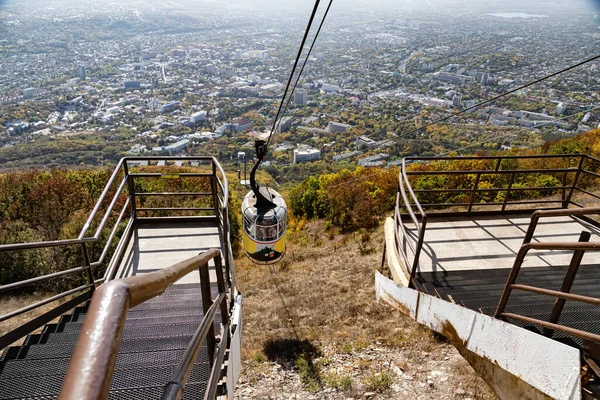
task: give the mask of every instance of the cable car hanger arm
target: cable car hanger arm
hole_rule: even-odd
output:
[[[257,200],[255,205],[258,210],[269,210],[275,208],[276,204],[273,203],[270,198],[271,196],[266,188],[262,191],[255,179],[256,172],[263,160],[267,152],[267,146],[264,140],[256,140],[255,145],[257,161],[250,173],[250,184],[251,188],[255,195]]]

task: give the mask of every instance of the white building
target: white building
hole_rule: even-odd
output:
[[[86,70],[84,66],[78,66],[77,69],[77,74],[80,80],[85,80],[86,78]]]
[[[206,115],[207,115],[206,111],[200,111],[195,113],[190,116],[190,122],[194,124],[205,121],[206,119]]]
[[[458,94],[455,94],[453,97],[452,102],[453,100],[453,106],[456,107],[460,107],[462,103],[462,96]]]
[[[262,80],[261,80],[260,76],[253,74],[249,75],[248,76],[248,80],[252,83],[259,85],[260,85]]]
[[[31,98],[37,95],[37,89],[35,88],[26,88],[22,90],[24,98]]]
[[[567,108],[566,104],[561,102],[561,103],[558,104],[556,108],[556,114],[558,115],[563,115]]]
[[[305,91],[299,90],[300,91],[296,91],[294,95],[294,103],[300,105],[306,105],[307,103],[307,94]]]
[[[314,161],[320,159],[321,155],[319,150],[313,148],[309,148],[305,147],[306,148],[295,149],[293,152],[294,159],[293,161],[294,163],[309,162]]]
[[[191,140],[185,139],[181,140],[167,146],[157,147],[153,147],[152,151],[159,152],[168,152],[177,153],[183,150],[189,145],[190,141]]]
[[[376,147],[377,147],[377,142],[366,136],[359,136],[355,141],[355,146],[357,150],[365,148],[366,149],[372,149]]]
[[[332,133],[341,132],[346,132],[350,126],[351,125],[335,122],[329,122],[327,128],[328,131]]]
[[[286,132],[290,130],[292,125],[292,117],[288,117],[286,118],[282,118],[281,123],[279,124],[277,132],[280,133]]]
[[[328,93],[335,92],[340,92],[341,90],[339,86],[335,85],[327,84],[328,83],[323,83],[321,88],[324,92]]]

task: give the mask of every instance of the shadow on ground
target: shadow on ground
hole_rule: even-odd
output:
[[[315,363],[314,360],[322,355],[319,349],[313,345],[310,341],[297,339],[271,339],[264,344],[263,352],[269,361],[276,362],[284,368],[297,370],[303,383],[310,387],[317,388],[322,386],[319,368]]]

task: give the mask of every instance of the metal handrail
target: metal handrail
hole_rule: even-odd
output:
[[[226,302],[226,293],[221,260],[219,256],[215,260],[215,269],[219,294],[214,303],[210,296],[210,286],[203,285],[203,305],[205,309],[204,318],[186,349],[182,358],[176,369],[170,382],[166,384],[163,393],[162,400],[178,400],[183,396],[184,388],[204,339],[207,338],[209,358],[213,366],[204,399],[209,400],[214,400],[220,373],[220,367],[223,363],[225,353],[229,339],[229,311]],[[220,308],[222,320],[221,338],[216,358],[214,356],[216,344],[212,322],[218,308]],[[201,273],[201,283],[209,281],[208,269],[203,269]]]
[[[161,294],[170,286],[189,273],[199,268],[208,274],[208,261],[220,257],[220,249],[213,249],[162,270],[112,281],[102,285],[97,289],[89,307],[70,363],[63,384],[59,399],[68,400],[107,399],[128,310],[135,306]],[[205,316],[201,327],[211,327],[218,305],[226,298],[220,288],[219,301],[213,304],[210,315]],[[210,281],[205,283],[210,291]]]
[[[100,208],[113,183],[117,177],[125,160],[121,159],[117,165],[99,198],[94,208],[88,217],[79,235],[78,239],[81,240],[85,237],[86,233]]]
[[[508,302],[510,295],[515,287],[515,283],[526,255],[531,250],[561,250],[584,251],[589,250],[596,251],[600,251],[600,242],[531,242],[540,219],[545,218],[565,216],[574,216],[578,217],[600,213],[600,207],[594,208],[563,209],[557,210],[538,210],[533,213],[521,247],[518,252],[509,275],[508,279],[499,302],[495,315],[499,318],[504,311]]]
[[[583,174],[600,178],[600,174],[586,169],[584,162],[590,161],[600,165],[600,159],[583,154],[562,154],[556,155],[543,154],[539,155],[474,156],[414,157],[407,157],[402,160],[402,166],[399,176],[399,188],[394,216],[397,251],[403,258],[410,277],[409,283],[412,287],[419,264],[420,253],[424,244],[428,216],[434,215],[469,215],[484,214],[489,215],[510,213],[508,212],[531,213],[534,209],[514,210],[506,210],[506,205],[529,205],[536,206],[545,205],[544,210],[562,210],[572,206],[582,208],[582,205],[572,200],[573,194],[577,191],[600,200],[599,196],[577,186]],[[474,187],[462,189],[455,188],[413,189],[409,178],[424,175],[475,175]],[[407,167],[411,163],[442,161],[462,161],[465,160],[497,160],[491,169],[424,171],[409,171]],[[550,187],[513,187],[514,175],[526,173],[559,173],[564,178],[561,185]],[[576,167],[555,168],[500,169],[503,160],[526,160],[528,159],[539,159],[574,160],[578,162]],[[560,200],[509,200],[510,192],[526,192],[536,190],[561,190],[563,194]],[[464,193],[471,198],[458,203],[420,202],[417,195],[427,193]],[[480,188],[478,184],[481,175],[508,175],[510,179],[507,187]],[[504,201],[500,202],[496,201],[481,203],[475,202],[477,194],[482,192],[506,193]],[[467,211],[449,212],[425,212],[423,207],[450,207],[453,206],[467,207]],[[416,231],[416,239],[410,238],[403,218],[405,215],[413,223]],[[404,235],[406,243],[412,252],[412,256],[403,250],[398,235]],[[502,207],[497,211],[492,210],[486,211],[472,210],[474,205],[489,207]],[[575,174],[571,182],[567,183],[567,176]]]
[[[127,157],[120,159],[76,239],[72,239],[0,245],[0,252],[16,251],[54,247],[73,246],[80,246],[83,257],[83,266],[53,273],[1,286],[0,293],[74,273],[86,273],[89,284],[82,287],[93,292],[97,285],[114,279],[120,261],[126,249],[124,245],[132,234],[134,222],[139,219],[136,212],[135,196],[166,195],[207,195],[219,198],[216,202],[220,209],[207,208],[206,211],[216,210],[214,217],[218,218],[224,237],[223,250],[228,283],[235,283],[235,272],[233,268],[227,207],[229,196],[227,178],[221,166],[214,157],[200,156],[178,157],[160,156],[156,157]],[[216,182],[215,189],[209,193],[196,192],[166,193],[135,193],[133,182],[135,178],[147,176],[160,178],[161,174],[140,174],[130,173],[128,163],[138,161],[152,161],[155,160],[174,160],[207,161],[213,166],[213,173],[198,173],[180,174],[180,176],[209,177]],[[98,242],[109,221],[118,200],[126,189],[128,195],[97,260],[91,262],[87,248],[88,244]],[[16,338],[24,336],[53,318],[48,313],[48,318],[41,318],[34,324],[28,323],[0,337],[0,348],[7,346]],[[122,236],[109,262],[103,277],[95,277],[92,269],[100,266],[104,263],[116,236],[120,223],[129,218]],[[29,306],[25,306],[0,317],[1,321],[77,292],[73,289]],[[115,184],[120,179],[119,184],[105,211],[93,236],[87,237],[88,232]],[[162,211],[182,211],[182,208],[167,208]],[[86,301],[91,295],[79,297],[80,301]],[[150,211],[141,207],[140,211]],[[193,211],[201,211],[199,207]]]
[[[399,182],[400,193],[405,206],[414,224],[417,229],[418,237],[416,248],[412,246],[412,242],[408,241],[407,242],[413,251],[413,261],[411,264],[408,259],[408,254],[401,249],[400,253],[405,260],[407,268],[410,266],[409,287],[414,287],[414,280],[418,266],[420,254],[423,246],[427,217],[416,196],[411,186],[406,173],[406,167],[405,160],[403,160],[402,169]],[[406,194],[405,183],[421,218],[420,224],[417,217],[412,209],[412,205]],[[404,225],[398,208],[397,216],[396,220],[402,230],[406,238],[407,230]]]

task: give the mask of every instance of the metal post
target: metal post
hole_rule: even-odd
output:
[[[215,266],[215,270],[217,277],[218,290],[219,294],[222,293],[227,293],[223,273],[222,262],[222,258],[220,254],[214,258]],[[229,310],[227,297],[226,296],[220,305],[221,311],[221,319],[224,326],[229,324]],[[230,299],[231,302],[235,299]]]
[[[473,188],[472,191],[471,197],[467,212],[470,213],[471,213],[472,207],[477,193],[479,181],[480,181],[480,173],[478,173],[476,177],[475,183]]]
[[[525,257],[529,249],[529,247],[522,245],[518,253],[510,273],[506,284],[504,289],[497,309],[495,314],[495,318],[500,318],[506,307],[509,298],[512,291],[512,286],[515,282],[518,276],[521,267]]]
[[[209,270],[208,263],[203,265],[199,268],[202,300],[203,313],[205,317],[209,309],[213,303],[211,291]],[[211,323],[207,336],[208,356],[211,367],[213,366],[216,345],[215,340],[214,324]]]
[[[585,156],[582,155],[579,162],[576,174],[571,187],[568,195],[565,201],[567,206],[566,208],[568,208],[569,204],[571,203],[571,199],[575,190],[580,174],[582,170],[584,158]]]
[[[229,224],[228,215],[228,207],[223,207],[223,219],[222,223],[223,239],[223,253],[225,256],[225,270],[227,279],[227,283],[230,288],[232,288],[232,284],[230,266],[230,258],[229,260],[230,246],[229,242],[230,236]],[[233,290],[232,295],[233,297]]]
[[[130,203],[132,215],[132,217],[135,221],[136,215],[136,201],[134,185],[134,177],[129,175],[128,166],[128,164],[126,160],[123,164],[124,173],[127,180],[128,190],[129,195],[130,199]]]
[[[570,292],[581,262],[585,252],[584,250],[576,250],[574,253],[564,278],[560,291],[566,293]],[[550,323],[556,324],[559,320],[566,301],[564,298],[556,298],[553,309],[549,319]],[[589,242],[592,233],[586,231],[582,231],[579,238],[578,242]],[[554,333],[554,330],[549,328],[544,328],[543,333],[546,337],[552,337]]]
[[[499,159],[498,157],[497,163],[495,169],[496,172],[499,171],[501,164],[502,160],[501,156]]]
[[[219,207],[218,209],[219,203],[217,193],[217,186],[216,181],[217,177],[216,172],[216,165],[214,160],[213,159],[212,166],[211,188],[212,192],[213,202],[213,204],[215,215],[218,219],[219,213]],[[225,218],[225,216],[222,217]]]
[[[91,291],[95,289],[95,285],[94,284],[95,280],[91,266],[89,255],[85,241],[81,243],[81,248],[84,265],[85,268],[88,276],[89,284],[94,285],[91,287]]]
[[[568,208],[568,203],[566,200],[566,194],[567,176],[567,172],[564,172],[563,174],[562,181],[562,185],[563,187],[561,191],[562,208],[564,209]]]
[[[506,206],[510,195],[513,183],[514,183],[515,173],[512,173],[509,179],[509,185],[508,185],[501,211],[505,211]]]

